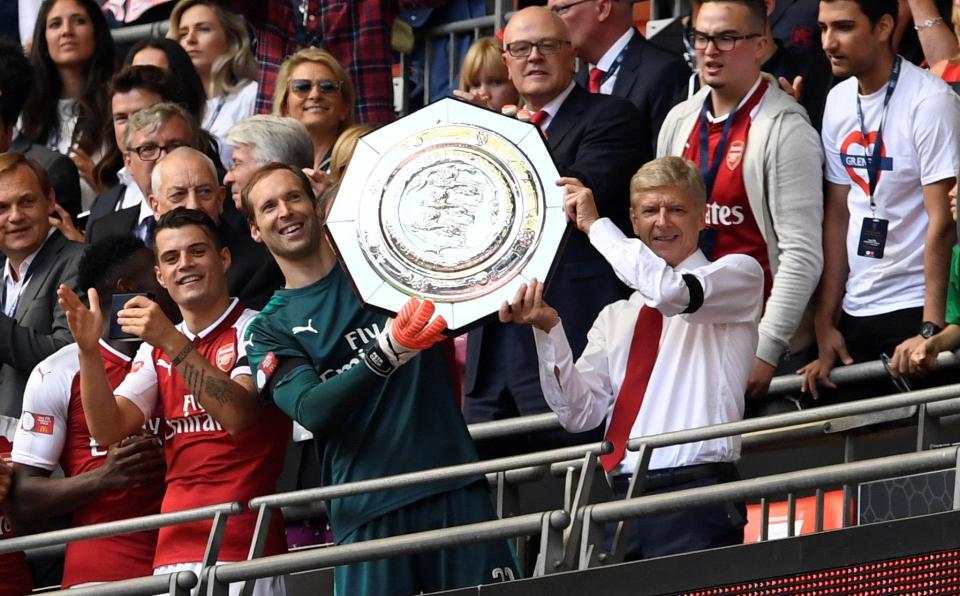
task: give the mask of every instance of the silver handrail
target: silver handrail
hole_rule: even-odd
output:
[[[172,596],[189,596],[192,589],[198,585],[198,578],[191,570],[107,583],[89,587],[45,592],[45,594],[61,594],[73,596],[149,596],[160,593],[166,593]]]

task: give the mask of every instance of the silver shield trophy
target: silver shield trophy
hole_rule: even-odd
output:
[[[566,231],[562,189],[554,183],[560,177],[537,127],[448,97],[360,138],[327,221],[328,234],[363,304],[394,315],[411,296],[433,300],[452,333],[463,332],[497,311],[502,301],[511,299],[520,285],[534,277],[546,280]]]

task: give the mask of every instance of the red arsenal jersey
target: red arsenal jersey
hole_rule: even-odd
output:
[[[26,559],[23,551],[5,554],[0,554],[0,596],[22,596],[31,592],[33,587],[31,575],[26,563]],[[15,537],[9,521],[4,515],[0,506],[0,540],[11,538]],[[12,446],[4,435],[0,433],[0,461],[8,461]]]
[[[773,284],[767,246],[750,205],[743,176],[743,159],[746,153],[749,132],[753,115],[768,88],[767,80],[761,78],[759,84],[750,96],[738,107],[728,138],[724,156],[719,166],[712,193],[707,199],[706,227],[716,230],[716,243],[709,259],[716,260],[729,254],[744,254],[754,257],[761,265],[765,274],[764,297],[768,298]],[[683,155],[687,159],[694,161],[704,171],[710,164],[701,164],[700,139],[703,115],[697,121],[688,139]],[[726,121],[708,122],[708,151],[710,163],[713,163]]]
[[[291,433],[291,420],[273,405],[265,407],[256,425],[232,437],[202,406],[192,394],[165,354],[145,343],[137,353],[131,372],[116,390],[116,394],[131,400],[144,412],[149,412],[159,401],[164,419],[164,442],[167,465],[167,490],[162,507],[163,513],[234,501],[245,504],[254,497],[274,493]],[[240,339],[247,324],[258,314],[254,311],[242,309],[235,298],[219,320],[195,336],[181,323],[178,328],[212,364],[232,377],[250,374],[244,347]],[[212,522],[200,522],[161,528],[154,567],[195,562],[202,560]],[[229,519],[218,560],[237,561],[247,557],[256,517],[255,512],[248,510]],[[278,512],[274,512],[266,554],[285,552],[282,520]]]
[[[93,440],[88,429],[80,394],[78,348],[76,344],[69,344],[40,363],[32,372],[25,389],[23,405],[24,409],[14,442],[13,462],[51,471],[60,465],[68,478],[99,469],[105,462],[107,451]],[[83,583],[113,581],[148,575],[152,572],[152,561],[156,545],[157,531],[149,531],[71,543],[67,544],[62,586],[66,588]],[[104,493],[73,513],[73,526],[80,526],[107,522],[159,513],[165,486],[159,482],[150,486],[135,485],[124,490]],[[115,389],[131,367],[131,359],[102,342],[100,349],[110,386]],[[156,436],[160,421],[154,418],[148,418],[147,430]]]

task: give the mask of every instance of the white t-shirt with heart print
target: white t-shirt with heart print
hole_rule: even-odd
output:
[[[883,131],[883,146],[880,175],[875,194],[876,217],[889,220],[884,254],[881,259],[858,256],[863,219],[873,217],[868,196],[867,156],[872,156],[887,89],[887,84],[873,94],[860,97],[868,138],[864,140],[857,113],[858,80],[852,77],[834,87],[827,100],[823,123],[822,138],[826,160],[825,176],[828,182],[850,186],[847,203],[850,215],[846,239],[849,270],[843,306],[844,312],[856,316],[871,316],[924,305],[924,246],[928,217],[924,206],[923,186],[956,176],[960,162],[960,99],[941,79],[903,59],[900,77],[891,99]]]

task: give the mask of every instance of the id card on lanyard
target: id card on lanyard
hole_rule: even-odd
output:
[[[871,211],[871,217],[864,217],[857,249],[858,256],[879,259],[883,258],[887,236],[889,220],[877,217],[877,206],[875,195],[879,180],[883,157],[883,130],[889,107],[889,103],[896,88],[902,67],[902,59],[898,54],[895,59],[883,103],[880,121],[875,138],[871,155],[867,156],[866,166],[868,181],[868,195]],[[858,121],[862,137],[866,143],[869,138],[861,103],[859,92],[856,97]]]

